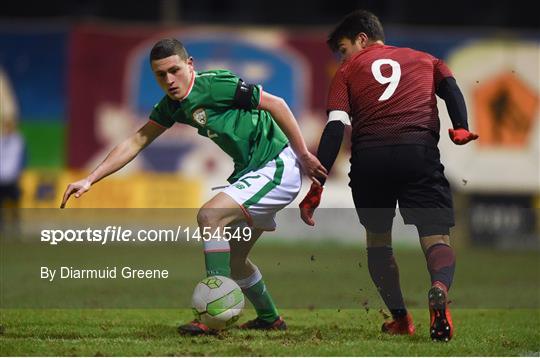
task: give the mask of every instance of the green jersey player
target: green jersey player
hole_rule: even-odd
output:
[[[134,158],[137,154],[176,122],[184,123],[196,128],[199,134],[209,138],[234,160],[234,171],[228,180],[231,184],[202,206],[197,215],[197,220],[201,232],[211,232],[245,226],[252,227],[250,240],[223,240],[219,234],[204,243],[206,274],[233,277],[257,310],[257,318],[246,323],[240,327],[251,329],[286,329],[286,324],[279,315],[263,280],[259,269],[247,258],[250,250],[263,231],[275,229],[275,213],[292,202],[300,190],[301,178],[300,168],[313,180],[317,177],[325,178],[327,173],[316,157],[308,151],[294,116],[283,99],[263,91],[261,87],[246,83],[229,71],[223,70],[196,72],[191,58],[182,44],[176,39],[163,39],[154,45],[150,54],[150,63],[158,84],[166,94],[150,114],[150,120],[133,135],[114,148],[100,165],[86,178],[68,185],[63,197],[61,207],[65,206],[71,194],[78,198],[90,189],[91,185],[120,169]],[[205,334],[211,331],[197,320],[179,327],[179,332],[186,334]]]

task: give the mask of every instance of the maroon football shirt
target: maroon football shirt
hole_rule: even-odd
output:
[[[443,78],[452,76],[451,72],[443,61],[423,52],[411,49],[375,44],[355,54],[341,65],[331,83],[327,105],[327,111],[337,110],[344,111],[351,116],[353,148],[405,144],[417,144],[436,146],[439,138],[440,127],[435,95],[436,86]]]

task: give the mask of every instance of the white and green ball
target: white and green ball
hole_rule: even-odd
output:
[[[239,286],[232,279],[222,276],[211,276],[200,281],[195,287],[192,298],[192,307],[196,318],[211,329],[220,330],[226,329],[232,326],[239,318],[244,306],[244,296]]]

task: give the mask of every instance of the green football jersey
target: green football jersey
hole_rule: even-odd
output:
[[[288,143],[288,139],[276,123],[269,112],[256,109],[260,103],[261,87],[257,86],[248,87],[245,83],[241,82],[244,86],[239,85],[240,78],[226,70],[211,70],[213,71],[196,72],[192,85],[186,97],[180,101],[171,100],[166,94],[156,105],[150,115],[150,119],[169,129],[175,122],[187,124],[198,129],[199,134],[209,138],[234,160],[234,171],[228,179],[231,184],[248,172],[259,169],[278,155]],[[239,91],[244,91],[243,104],[238,103]],[[246,98],[245,93],[251,93],[250,98]]]

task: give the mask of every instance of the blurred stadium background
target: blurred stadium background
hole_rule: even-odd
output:
[[[0,356],[251,355],[411,355],[430,356],[539,355],[540,257],[540,25],[536,2],[515,0],[438,2],[422,0],[259,1],[235,0],[130,0],[32,1],[3,1],[0,13],[0,52],[1,186],[20,166],[21,210],[13,210],[14,202],[8,203],[0,236]],[[394,226],[396,250],[406,302],[418,321],[418,338],[391,340],[378,334],[384,306],[369,276],[362,229],[356,217],[348,186],[349,148],[345,142],[327,185],[315,229],[301,223],[296,203],[279,214],[277,231],[257,245],[253,254],[292,330],[285,336],[233,333],[215,345],[177,337],[175,326],[191,318],[190,293],[203,274],[204,261],[199,245],[154,244],[102,245],[98,243],[55,245],[39,242],[39,229],[82,229],[116,224],[126,229],[195,225],[196,209],[214,193],[210,188],[224,184],[233,164],[212,142],[197,135],[194,129],[176,124],[123,170],[93,187],[81,200],[70,200],[68,207],[97,210],[58,210],[65,185],[86,175],[113,146],[144,123],[153,104],[162,96],[152,77],[147,57],[154,40],[173,35],[185,43],[199,70],[224,67],[286,99],[295,114],[311,150],[315,151],[326,119],[325,106],[328,85],[339,63],[325,45],[327,33],[345,14],[360,7],[376,12],[386,28],[386,44],[413,47],[444,59],[452,69],[467,101],[470,127],[480,135],[480,140],[463,147],[452,145],[446,133],[451,124],[443,102],[439,102],[442,160],[454,192],[457,223],[451,234],[458,258],[455,284],[452,289],[453,313],[459,337],[447,346],[433,345],[427,340],[425,298],[429,280],[415,227],[406,227],[398,216]],[[62,266],[91,268],[121,266],[168,269],[171,280],[62,280],[52,283],[39,277],[39,268]],[[20,133],[26,148],[18,154],[14,133]]]
[[[176,36],[187,46],[199,70],[222,67],[232,69],[248,82],[263,84],[265,89],[286,99],[296,116],[311,149],[315,150],[326,119],[325,104],[328,85],[339,63],[325,46],[326,34],[343,15],[357,8],[367,8],[379,15],[386,29],[387,44],[424,50],[447,61],[463,90],[468,106],[470,127],[480,135],[479,141],[464,147],[453,146],[446,135],[450,123],[444,104],[440,102],[441,132],[440,147],[447,174],[453,186],[459,222],[456,230],[459,243],[505,248],[539,248],[540,204],[539,160],[540,156],[540,32],[536,8],[533,1],[454,1],[442,6],[426,1],[276,1],[266,2],[233,0],[225,1],[88,1],[12,2],[4,4],[0,13],[1,120],[15,122],[26,144],[21,179],[21,208],[57,208],[66,184],[81,177],[94,167],[114,145],[145,122],[152,107],[162,95],[154,82],[147,59],[150,47],[159,37]],[[232,169],[230,161],[215,145],[187,127],[176,125],[142,153],[136,160],[104,183],[97,185],[81,200],[72,200],[69,206],[81,208],[196,208],[213,194],[209,188],[223,184]],[[347,183],[349,149],[346,143],[332,173],[323,201],[323,207],[353,208]],[[329,232],[317,230],[294,232],[301,220],[289,214],[287,229],[276,234],[283,237],[324,236]],[[356,240],[359,226],[353,225],[351,233],[341,232],[342,238]],[[416,241],[414,233],[398,225],[406,237]]]

